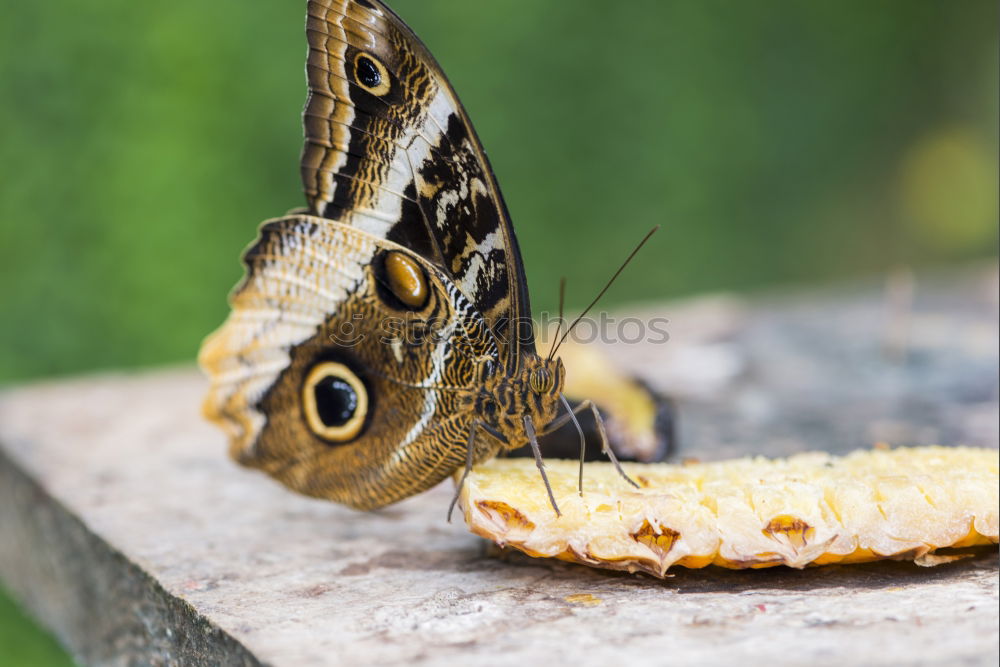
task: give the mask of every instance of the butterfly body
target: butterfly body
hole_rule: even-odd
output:
[[[559,405],[559,398],[564,384],[565,372],[560,360],[546,360],[535,354],[527,354],[521,366],[520,374],[516,376],[499,374],[487,379],[481,388],[476,391],[472,409],[488,431],[503,439],[504,449],[514,449],[524,445],[530,440],[524,426],[525,417],[540,428],[554,421]]]

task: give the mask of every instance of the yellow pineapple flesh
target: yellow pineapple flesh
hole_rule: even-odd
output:
[[[747,458],[713,463],[671,464],[622,464],[626,472],[643,487],[636,489],[623,480],[609,463],[585,463],[583,496],[577,490],[578,461],[549,460],[545,466],[562,516],[555,514],[532,459],[496,459],[474,467],[466,481],[459,500],[468,526],[475,534],[536,557],[551,557],[596,567],[645,572],[662,578],[671,566],[746,568],[854,563],[890,558],[915,560],[927,566],[950,558],[933,555],[937,549],[998,543],[998,451],[969,448],[921,447],[855,452],[842,458],[823,453],[803,453],[784,459]]]

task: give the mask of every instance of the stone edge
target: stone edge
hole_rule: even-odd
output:
[[[82,520],[53,497],[15,461],[0,445],[0,580],[11,595],[56,636],[79,664],[199,664],[256,666],[262,664],[245,646],[196,611],[190,604],[168,592],[141,567],[88,529]]]

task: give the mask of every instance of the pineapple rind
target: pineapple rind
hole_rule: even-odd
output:
[[[734,569],[785,565],[799,569],[811,564],[854,563],[890,558],[921,559],[939,548],[998,543],[1000,460],[997,450],[936,447],[857,451],[844,457],[811,452],[773,461],[758,457],[703,464],[625,464],[626,471],[644,487],[637,490],[623,482],[609,463],[586,463],[583,498],[577,494],[577,461],[546,461],[546,470],[563,516],[556,518],[533,462],[527,459],[496,459],[475,467],[466,481],[460,502],[471,532],[537,557],[551,557],[598,567],[645,572],[662,578],[671,566],[701,568],[711,564]]]

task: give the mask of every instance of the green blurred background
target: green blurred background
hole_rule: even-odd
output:
[[[780,284],[806,284],[884,272],[896,266],[922,266],[997,256],[998,9],[995,0],[842,0],[837,2],[641,0],[618,4],[538,0],[398,0],[392,4],[437,55],[463,100],[492,160],[518,231],[536,310],[553,307],[560,275],[568,276],[570,307],[583,305],[646,229],[659,222],[664,228],[611,292],[608,304]],[[0,383],[103,368],[192,361],[200,340],[226,315],[225,295],[241,274],[238,253],[254,236],[257,222],[303,204],[298,178],[304,79],[304,0],[136,2],[132,0],[8,2],[0,28],[0,300]],[[15,664],[60,664],[66,661],[0,595],[0,655],[15,656]]]

